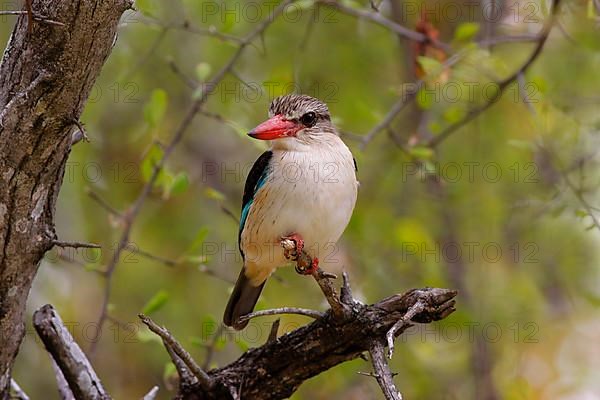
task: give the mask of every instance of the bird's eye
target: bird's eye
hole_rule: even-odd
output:
[[[315,125],[317,118],[315,113],[311,111],[312,112],[308,112],[301,116],[300,121],[301,123],[307,127],[311,127]]]

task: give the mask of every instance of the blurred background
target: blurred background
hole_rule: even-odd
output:
[[[252,164],[265,147],[244,134],[265,118],[271,98],[290,91],[312,95],[328,103],[335,122],[358,161],[359,197],[352,221],[327,263],[330,271],[348,270],[357,297],[368,303],[415,287],[434,286],[460,289],[456,312],[439,323],[414,327],[400,338],[391,366],[404,399],[600,399],[600,319],[600,289],[598,204],[599,52],[597,4],[592,1],[563,1],[548,39],[532,66],[514,78],[499,98],[499,83],[520,69],[533,52],[553,4],[544,0],[343,1],[330,6],[307,0],[295,2],[246,48],[231,70],[215,88],[205,85],[238,49],[241,40],[267,17],[279,2],[144,0],[123,18],[115,48],[93,90],[82,118],[90,140],[73,146],[56,210],[59,239],[99,243],[103,249],[53,249],[42,263],[29,299],[29,315],[46,302],[54,305],[90,357],[106,387],[118,399],[140,398],[154,385],[159,385],[161,400],[175,394],[174,370],[160,342],[136,320],[141,311],[168,327],[198,361],[212,367],[227,365],[246,349],[264,344],[274,318],[258,319],[241,333],[220,329],[221,315],[242,262],[236,244],[243,183]],[[357,373],[370,371],[370,364],[360,359],[339,366],[303,384],[293,399],[374,399],[383,397],[374,379]],[[205,106],[172,154],[132,228],[128,244],[110,276],[103,274],[115,253],[124,227],[123,214],[137,197],[193,101],[210,90]],[[16,364],[14,377],[33,398],[58,399],[50,360],[28,321],[28,332]],[[326,304],[315,282],[283,267],[268,283],[257,308],[292,306],[325,310]],[[431,41],[419,44],[397,34],[393,29],[357,12],[417,30]],[[282,316],[281,334],[308,322],[303,316]],[[384,129],[372,131],[403,98],[407,104]],[[15,17],[2,16],[1,36],[7,42]],[[7,1],[2,9],[21,9],[20,1]],[[491,101],[495,103],[474,118],[472,113]],[[419,78],[424,84],[413,100]]]

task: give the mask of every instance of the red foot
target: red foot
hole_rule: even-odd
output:
[[[314,258],[313,259],[310,268],[306,269],[306,271],[302,273],[306,275],[311,275],[319,269],[319,261],[317,257],[316,257]]]
[[[304,241],[302,237],[296,233],[291,234],[291,235],[281,238],[281,240],[285,240],[285,239],[293,241],[295,245],[295,249],[284,249],[284,256],[288,259],[292,259],[290,260],[296,261],[303,250],[304,246]]]

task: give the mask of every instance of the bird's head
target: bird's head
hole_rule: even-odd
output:
[[[306,95],[288,94],[274,99],[269,108],[269,119],[252,130],[248,135],[254,138],[262,140],[273,140],[285,147],[291,147],[300,144],[306,145],[324,140],[327,134],[337,134],[332,123],[327,105],[318,99]]]

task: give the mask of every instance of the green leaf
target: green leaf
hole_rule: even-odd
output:
[[[426,88],[421,88],[418,92],[416,96],[416,101],[419,107],[424,110],[427,110],[431,108],[433,104],[433,100],[435,96],[430,93]]]
[[[236,345],[239,347],[242,352],[246,352],[250,347],[249,343],[241,338],[239,338],[239,339],[235,341]]]
[[[480,27],[478,23],[472,22],[467,22],[459,25],[456,30],[454,34],[454,38],[456,41],[465,42],[471,41],[474,37],[479,31]]]
[[[194,238],[194,239],[186,251],[186,253],[192,253],[200,249],[208,235],[209,231],[208,227],[204,226],[199,229]]]
[[[172,362],[167,362],[164,367],[163,372],[163,380],[167,381],[171,378],[176,377],[178,376],[176,367],[175,366]]]
[[[155,342],[161,344],[162,344],[162,341],[160,337],[152,332],[148,330],[140,330],[138,331],[137,331],[136,335],[139,341],[143,343],[148,343]]]
[[[173,176],[169,184],[168,191],[169,194],[176,195],[184,193],[188,189],[189,185],[189,180],[188,176],[186,172],[179,172],[177,175]]]
[[[585,210],[579,209],[575,211],[575,216],[579,218],[583,218],[588,216],[588,214]]]
[[[418,159],[430,159],[433,157],[434,153],[433,149],[429,147],[423,146],[415,146],[410,149],[409,152],[412,156]]]
[[[142,310],[143,314],[149,315],[157,311],[165,305],[169,299],[169,294],[164,290],[159,290],[146,304]]]
[[[435,76],[439,75],[442,71],[443,67],[441,62],[435,59],[429,57],[419,56],[418,59],[418,63],[420,64],[427,76]]]
[[[465,118],[466,114],[466,112],[463,107],[456,105],[448,107],[445,111],[444,110],[443,116],[445,120],[451,124],[454,124],[460,121]]]
[[[297,10],[303,10],[312,9],[314,6],[315,1],[313,0],[299,0],[294,3],[294,7],[293,8]]]
[[[211,65],[205,62],[200,62],[196,67],[196,75],[199,81],[201,82],[205,82],[211,74],[211,69],[212,71]]]
[[[213,188],[209,187],[208,187],[204,190],[204,194],[207,198],[219,201],[221,201],[225,200],[225,195]]]
[[[136,0],[135,3],[135,7],[142,13],[149,16],[153,16],[155,11],[155,7],[154,2],[153,0]]]
[[[168,100],[168,96],[166,92],[162,89],[155,89],[152,93],[149,101],[145,104],[143,112],[145,121],[152,127],[156,127],[164,117],[166,111]]]
[[[162,148],[157,145],[153,145],[148,152],[145,157],[141,164],[140,169],[141,176],[145,183],[148,181],[152,175],[154,168],[162,158],[164,154]]]

